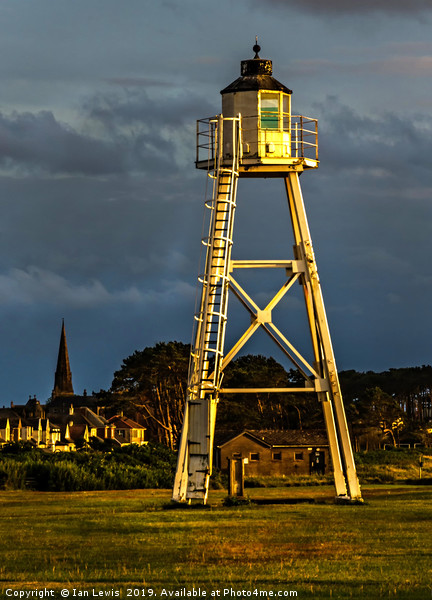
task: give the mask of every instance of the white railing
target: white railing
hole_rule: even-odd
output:
[[[318,161],[318,119],[297,115],[291,117],[291,155],[297,158],[309,158]]]
[[[242,159],[266,156],[265,146],[267,140],[272,143],[275,149],[274,155],[289,158],[318,160],[318,124],[317,119],[300,115],[288,115],[284,114],[282,119],[278,119],[281,127],[268,129],[259,127],[259,120],[258,116],[248,117],[240,117],[240,124],[241,137],[245,143],[244,146],[249,146],[248,151],[241,147],[240,164]],[[197,120],[197,129],[196,162],[197,166],[207,164],[211,169],[216,159],[217,135],[217,128],[218,116]]]

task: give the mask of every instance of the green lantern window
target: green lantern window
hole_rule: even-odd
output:
[[[266,129],[279,129],[279,94],[263,93],[261,95],[261,128]]]

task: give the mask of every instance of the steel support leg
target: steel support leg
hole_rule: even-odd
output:
[[[336,492],[338,496],[348,495],[351,500],[360,500],[361,496],[341,393],[334,355],[325,310],[319,278],[300,185],[298,172],[293,171],[285,178],[285,182],[294,233],[296,258],[304,260],[306,267],[306,271],[301,279],[304,292],[310,330],[315,358],[316,368],[320,374],[328,383],[328,390],[320,394],[329,441],[335,477]]]

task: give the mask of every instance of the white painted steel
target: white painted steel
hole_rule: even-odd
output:
[[[207,247],[205,274],[200,278],[202,284],[200,307],[197,316],[188,383],[188,396],[172,499],[179,501],[189,501],[196,499],[206,502],[212,465],[213,444],[217,402],[221,393],[257,393],[261,392],[294,393],[314,392],[322,404],[333,466],[336,496],[353,500],[361,500],[361,496],[324,305],[298,174],[305,169],[318,167],[317,120],[301,117],[290,117],[290,152],[288,157],[250,159],[243,151],[242,134],[246,118],[220,115],[211,119],[201,120],[198,125],[197,168],[209,168],[215,183],[212,201],[208,205],[212,213],[208,238],[204,242]],[[231,260],[232,237],[236,200],[237,178],[251,176],[260,177],[275,176],[284,178],[295,243],[293,260]],[[273,340],[304,377],[306,387],[237,389],[221,387],[223,371],[260,327]],[[314,362],[310,364],[272,321],[272,311],[297,280],[303,289]],[[233,277],[235,269],[278,268],[285,270],[287,279],[265,308],[260,308]],[[251,324],[227,353],[224,348],[229,288],[251,316]],[[277,139],[273,134],[272,143],[277,143]],[[205,159],[202,154],[204,150],[208,153]]]
[[[196,329],[192,348],[188,384],[187,411],[183,426],[173,493],[173,499],[179,501],[201,500],[205,503],[207,498],[209,477],[212,469],[213,442],[217,403],[222,374],[222,363],[227,313],[229,275],[235,207],[240,140],[239,117],[226,119],[221,115],[211,123],[215,136],[215,159],[211,163],[214,169],[213,175],[215,183],[211,202],[207,205],[211,212],[208,238],[205,242],[207,248],[205,272],[199,279],[202,283],[200,307],[196,319]],[[222,148],[229,142],[231,154],[231,164],[227,166],[227,161],[222,162]]]

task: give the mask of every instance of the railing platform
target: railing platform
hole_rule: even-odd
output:
[[[288,127],[278,130],[268,130],[268,140],[266,130],[259,128],[256,140],[252,145],[246,144],[248,151],[244,151],[243,143],[240,144],[238,162],[239,177],[282,177],[289,172],[295,171],[299,172],[319,166],[318,153],[318,127],[316,119],[297,115],[291,115]],[[216,124],[218,116],[197,120],[197,151],[195,164],[198,169],[212,170],[217,157],[219,167],[228,166],[232,163],[232,157],[228,152],[216,157],[216,148],[222,149],[223,143],[218,145]],[[250,133],[256,131],[251,127],[252,123],[258,123],[258,117],[243,118],[239,115],[240,123],[240,140],[250,139]],[[268,141],[274,148],[271,154],[264,151]]]

